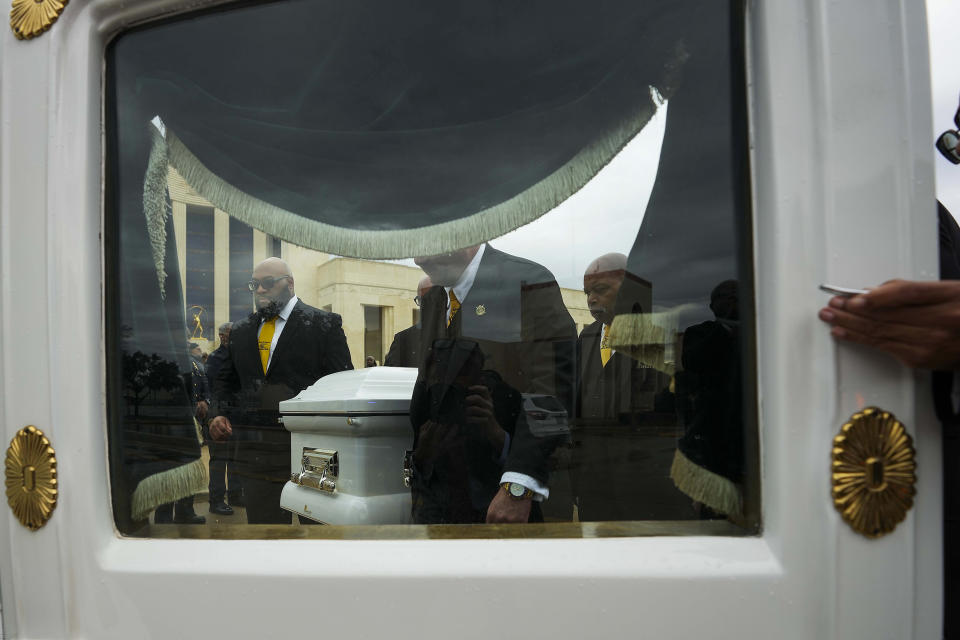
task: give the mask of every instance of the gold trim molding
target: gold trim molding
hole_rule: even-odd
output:
[[[890,413],[875,407],[869,407],[853,415],[833,440],[832,459],[832,494],[834,505],[841,516],[855,531],[867,537],[876,538],[891,532],[905,517],[912,506],[916,480],[915,452],[912,439],[903,424]]]
[[[14,514],[23,525],[35,531],[44,526],[51,516],[56,506],[58,497],[57,476],[57,465],[55,452],[49,441],[40,430],[31,425],[19,430],[11,441],[7,451],[5,471],[6,492],[7,500]]]
[[[10,25],[17,38],[22,40],[35,38],[49,29],[62,13],[69,0],[13,0],[10,18]]]

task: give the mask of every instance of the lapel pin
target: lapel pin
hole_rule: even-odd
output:
[[[486,311],[485,305],[481,304],[477,306],[475,310],[476,314],[476,315],[481,316],[485,315]]]

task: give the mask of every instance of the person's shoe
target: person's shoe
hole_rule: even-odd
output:
[[[232,507],[221,501],[222,502],[211,503],[209,507],[209,512],[215,514],[227,516],[235,514]]]
[[[176,509],[174,516],[174,523],[179,524],[190,524],[194,525],[205,524],[206,520],[205,517],[196,514],[191,505],[189,509]]]
[[[179,524],[187,524],[196,525],[205,524],[206,520],[205,517],[194,513],[194,514],[181,515],[175,516],[174,523]]]

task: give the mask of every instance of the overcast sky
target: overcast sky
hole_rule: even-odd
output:
[[[532,223],[491,242],[497,249],[533,260],[549,268],[563,287],[582,288],[582,275],[589,263],[596,257],[613,252],[628,254],[640,227],[656,174],[668,105],[664,103],[646,126],[614,159],[580,190],[556,208]]]
[[[953,117],[957,110],[960,93],[960,0],[928,0],[927,5],[931,63],[931,77],[933,104],[933,123],[932,142],[944,131],[955,128]],[[960,165],[953,165],[934,150],[938,198],[956,217],[960,218]]]
[[[494,240],[490,244],[500,250],[532,260],[547,267],[554,275],[561,287],[582,289],[582,274],[592,260],[601,255],[613,252],[628,254],[640,227],[656,174],[668,106],[665,102],[638,135],[605,167],[578,192],[536,221]],[[413,266],[413,260],[395,261]]]
[[[606,167],[579,192],[538,220],[490,243],[497,248],[541,263],[553,272],[561,286],[575,288],[582,287],[582,273],[592,259],[607,252],[628,253],[637,234],[655,177],[663,137],[665,118],[669,105],[665,105],[635,139]],[[960,92],[960,0],[927,0],[933,107],[930,152],[935,158],[937,197],[960,220],[960,166],[951,164],[935,150],[934,141],[944,130],[954,128],[953,116],[957,109]],[[399,262],[412,264],[412,259]]]
[[[594,257],[612,251],[628,253],[638,230],[653,181],[662,140],[665,109],[661,108],[656,117],[624,151],[577,194],[538,221],[491,242],[497,248],[535,260],[551,269],[562,286],[576,288],[582,287],[582,271]],[[944,130],[956,128],[953,119],[960,95],[960,0],[927,0],[933,110],[930,152],[935,159],[937,197],[960,220],[960,165],[952,165],[935,150],[934,141]]]

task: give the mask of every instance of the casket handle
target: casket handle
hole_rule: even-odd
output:
[[[301,459],[301,472],[291,474],[291,482],[303,486],[330,493],[335,492],[339,469],[338,451],[304,447]]]

